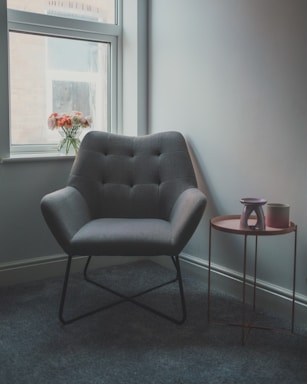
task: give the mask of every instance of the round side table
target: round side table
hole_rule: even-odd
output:
[[[240,324],[228,324],[232,325],[242,326],[242,344],[244,345],[246,340],[245,333],[245,329],[258,328],[267,329],[267,328],[246,323],[245,315],[246,295],[246,276],[247,254],[247,240],[249,236],[255,237],[254,260],[253,294],[253,308],[255,311],[255,305],[257,282],[257,268],[258,246],[258,237],[265,236],[283,235],[293,232],[294,234],[293,269],[292,307],[291,316],[291,332],[294,332],[295,295],[296,277],[296,264],[297,242],[297,225],[290,221],[288,228],[274,228],[266,226],[266,229],[253,229],[253,227],[256,223],[256,217],[251,217],[249,221],[249,228],[242,228],[240,225],[240,215],[227,215],[225,216],[219,216],[215,217],[210,220],[209,237],[208,273],[208,321],[210,324],[211,284],[211,277],[212,229],[223,232],[244,236],[243,264],[242,281],[242,320]]]

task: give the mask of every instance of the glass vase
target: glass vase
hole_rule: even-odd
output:
[[[83,129],[79,126],[73,126],[70,128],[60,127],[59,132],[62,138],[60,142],[58,147],[58,151],[66,155],[76,155],[79,149],[80,145],[81,142],[79,137],[80,137],[82,130]]]

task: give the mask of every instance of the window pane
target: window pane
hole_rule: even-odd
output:
[[[10,32],[10,85],[11,117],[11,145],[18,145],[30,144],[35,145],[56,143],[60,140],[58,132],[48,129],[47,122],[48,116],[54,112],[69,114],[73,111],[79,111],[91,116],[93,121],[91,129],[102,130],[107,130],[109,108],[108,103],[108,80],[109,44],[74,40]]]
[[[95,95],[96,91],[95,84],[86,82],[62,81],[52,80],[52,103],[54,111],[63,114],[68,113],[72,111],[79,111],[82,105],[82,111],[85,116],[89,116],[93,110],[90,105],[91,95]]]
[[[116,23],[115,0],[7,0],[7,8],[30,12],[64,17],[69,18],[106,23],[114,24]]]

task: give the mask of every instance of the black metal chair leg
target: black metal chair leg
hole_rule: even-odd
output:
[[[66,295],[70,271],[71,266],[72,256],[68,255],[68,257],[66,269],[65,274],[62,291],[60,303],[59,314],[60,321],[64,324],[66,324],[69,322],[66,322],[63,316],[63,312],[64,308]]]
[[[123,301],[128,301],[159,316],[169,320],[177,324],[181,324],[185,322],[186,318],[186,308],[184,292],[181,272],[180,265],[179,256],[171,256],[172,261],[176,269],[176,278],[138,293],[132,296],[126,296],[120,293],[89,278],[87,274],[88,269],[91,258],[89,255],[86,265],[84,269],[84,276],[87,281],[113,294],[123,298]],[[134,300],[135,299],[145,294],[170,284],[174,283],[178,281],[182,314],[180,319],[176,319],[165,314],[147,305]]]
[[[128,300],[137,305],[161,317],[171,321],[172,322],[179,325],[184,323],[186,319],[186,307],[184,293],[182,278],[180,266],[179,258],[179,256],[172,257],[173,262],[176,268],[176,274],[177,274],[175,279],[160,285],[151,289],[152,290],[156,289],[171,283],[178,281],[180,295],[181,307],[182,314],[180,319],[177,319],[169,316],[151,307],[134,300]],[[141,293],[136,296],[139,296],[144,293]],[[136,297],[135,295],[133,298]]]
[[[61,322],[65,325],[69,324],[75,321],[96,313],[102,310],[110,308],[121,303],[125,301],[125,300],[121,299],[123,300],[116,301],[104,306],[87,312],[78,316],[69,319],[65,319],[64,316],[64,310],[65,302],[67,291],[70,272],[72,259],[73,256],[69,255],[68,256],[68,257],[65,275],[63,285],[60,303],[59,314],[59,318]],[[89,256],[86,264],[84,270],[84,275],[86,274],[87,268],[88,268],[91,257]]]
[[[180,263],[179,256],[175,256],[177,257],[172,257],[172,259],[175,265],[177,273],[177,277],[179,286],[180,295],[182,311],[182,318],[181,323],[185,322],[187,314],[186,309],[185,299],[182,278]]]
[[[69,277],[71,266],[72,256],[68,256],[66,271],[63,285],[59,315],[60,319],[63,324],[69,324],[75,321],[122,303],[128,301],[161,317],[171,321],[177,324],[182,324],[186,319],[186,309],[183,286],[179,258],[178,256],[173,256],[172,260],[176,269],[176,278],[138,293],[131,296],[126,296],[89,278],[88,274],[88,270],[91,259],[89,255],[83,271],[84,279],[88,282],[113,294],[121,298],[121,299],[112,303],[67,320],[63,316],[65,301],[67,290]],[[135,299],[152,291],[175,282],[178,281],[182,314],[180,319],[174,318],[147,305],[135,300]]]
[[[88,256],[87,261],[84,268],[83,273],[84,279],[88,278],[87,277],[87,273],[88,269],[92,256]]]

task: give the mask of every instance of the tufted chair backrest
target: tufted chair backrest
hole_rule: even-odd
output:
[[[178,132],[164,132],[138,137],[133,137],[94,131],[87,134],[83,140],[72,168],[68,184],[78,189],[84,197],[88,205],[93,219],[102,217],[143,218],[155,218],[168,219],[172,208],[177,198],[184,190],[197,186],[195,175],[184,137]]]

